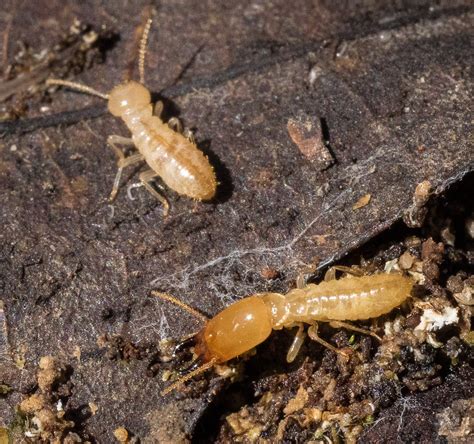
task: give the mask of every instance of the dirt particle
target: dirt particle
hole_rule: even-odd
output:
[[[428,238],[422,245],[423,272],[428,282],[436,282],[439,278],[439,272],[440,274],[439,266],[443,260],[444,248],[444,244],[440,243],[435,243],[432,238]]]
[[[117,427],[119,428],[115,429],[113,433],[118,442],[123,443],[127,443],[129,439],[129,435],[127,430],[123,427]]]
[[[45,397],[41,394],[33,394],[28,398],[22,401],[19,407],[22,412],[29,414],[33,413],[42,409],[45,404]]]
[[[287,123],[287,129],[291,139],[295,143],[302,154],[309,160],[316,165],[320,171],[324,170],[331,166],[334,162],[334,158],[325,143],[321,126],[319,119],[302,114],[296,118],[290,118]]]
[[[417,185],[414,192],[412,204],[409,209],[405,213],[403,219],[407,226],[413,228],[420,227],[422,226],[428,210],[427,211],[426,205],[429,199],[430,194],[432,186],[429,181],[425,180]]]
[[[355,210],[359,209],[369,204],[369,203],[371,199],[371,194],[365,194],[365,195],[358,199],[358,201],[353,205],[352,209]]]
[[[61,375],[64,370],[64,368],[54,357],[50,356],[47,356],[40,358],[39,365],[40,370],[38,372],[37,378],[39,387],[42,392],[49,391],[53,388],[52,387],[55,382]]]
[[[404,252],[400,257],[398,261],[398,263],[401,269],[407,270],[411,268],[414,262],[415,258],[415,257],[408,252]]]
[[[98,405],[96,403],[92,402],[91,401],[88,405],[92,415],[95,415],[99,409]]]
[[[446,437],[448,443],[471,443],[474,439],[474,398],[463,400],[455,400],[452,404],[436,416],[439,422],[439,435]]]
[[[308,401],[308,392],[301,385],[297,392],[295,397],[291,399],[286,406],[283,411],[285,415],[289,415],[303,409]]]
[[[278,278],[279,276],[279,272],[275,268],[269,267],[263,267],[260,273],[263,279],[268,280],[273,280]]]
[[[100,347],[107,347],[106,356],[111,360],[121,360],[129,362],[129,361],[142,359],[144,354],[143,351],[129,340],[119,335],[115,335],[110,337],[108,335],[104,335],[98,338],[98,343]]]

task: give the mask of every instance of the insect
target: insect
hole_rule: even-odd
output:
[[[152,21],[150,18],[146,24],[140,43],[139,56],[139,68],[140,82],[128,81],[113,88],[109,94],[105,94],[85,85],[59,79],[47,79],[46,84],[63,86],[108,100],[108,109],[113,115],[122,119],[130,131],[131,138],[114,135],[109,136],[107,141],[118,157],[118,169],[109,200],[113,201],[117,194],[123,169],[128,166],[144,160],[150,168],[139,175],[141,183],[131,186],[134,187],[143,185],[148,191],[161,201],[164,207],[164,215],[168,215],[169,205],[168,200],[149,183],[158,175],[167,186],[180,194],[199,200],[210,200],[215,196],[217,184],[214,170],[207,158],[197,147],[191,132],[184,130],[178,118],[172,118],[165,124],[159,117],[163,108],[163,103],[158,101],[153,110],[150,92],[144,85],[144,74],[146,47]],[[136,146],[138,153],[126,157],[119,146]]]
[[[292,290],[285,295],[277,293],[260,293],[246,297],[232,304],[209,320],[197,311],[171,296],[155,291],[152,294],[177,305],[204,321],[205,325],[196,335],[192,336],[195,346],[196,361],[200,366],[166,388],[162,393],[167,394],[188,380],[217,364],[223,363],[248,351],[266,340],[273,330],[298,327],[297,333],[287,353],[287,362],[292,362],[296,357],[305,339],[304,324],[310,324],[308,336],[331,350],[345,354],[318,336],[318,322],[329,322],[331,326],[344,328],[373,336],[381,340],[376,334],[368,330],[353,326],[343,321],[362,320],[377,317],[387,313],[397,307],[409,297],[413,284],[410,278],[397,274],[378,274],[355,277],[346,277],[336,280],[325,281],[318,284],[310,284]]]

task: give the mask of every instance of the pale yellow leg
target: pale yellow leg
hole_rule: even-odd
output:
[[[180,120],[176,117],[173,117],[169,119],[167,123],[170,128],[177,132],[181,134],[183,131],[183,126]]]
[[[349,274],[356,276],[362,276],[364,273],[360,270],[354,269],[350,267],[337,265],[335,266],[331,266],[326,272],[324,277],[324,281],[330,281],[336,279],[336,271],[340,271]]]
[[[294,361],[300,350],[302,345],[304,342],[306,335],[303,323],[298,324],[298,330],[292,343],[287,353],[287,355],[286,359],[288,363],[290,363]]]
[[[345,352],[333,346],[319,337],[318,333],[318,325],[319,324],[315,323],[308,328],[308,336],[313,340],[319,343],[325,347],[347,358],[348,356]]]
[[[143,156],[139,153],[134,154],[126,158],[124,154],[117,145],[134,146],[132,139],[116,135],[110,135],[107,140],[108,145],[113,149],[116,154],[118,158],[118,163],[117,161],[118,168],[111,193],[109,197],[109,201],[113,201],[117,194],[119,187],[120,180],[123,169],[128,166],[143,160]]]
[[[369,335],[375,338],[381,342],[382,340],[378,335],[371,331],[367,329],[357,327],[345,322],[341,321],[326,321],[329,322],[330,326],[334,328],[342,328],[360,333],[367,335]]]
[[[124,158],[125,156],[121,150],[119,149],[117,145],[128,146],[134,146],[134,141],[130,138],[125,137],[117,135],[111,135],[107,137],[107,142],[111,148],[113,148],[119,158]]]
[[[299,289],[304,288],[307,284],[307,279],[316,272],[316,265],[311,265],[304,267],[304,269],[297,275],[296,280],[296,287]]]
[[[146,189],[162,203],[164,208],[163,213],[165,217],[168,215],[169,209],[169,203],[165,196],[159,193],[150,183],[152,179],[158,176],[156,172],[152,170],[148,170],[141,173],[139,177],[141,182]]]
[[[183,131],[183,136],[188,139],[191,143],[196,144],[196,140],[193,132],[189,128],[185,128]]]
[[[163,111],[164,106],[162,101],[157,101],[154,106],[153,109],[153,115],[160,117]]]

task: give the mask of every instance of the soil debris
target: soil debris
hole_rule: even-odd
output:
[[[445,437],[449,444],[471,443],[474,439],[474,398],[464,400],[455,400],[450,407],[445,408],[441,413],[437,414],[437,418],[439,422],[439,434]]]
[[[366,194],[360,198],[359,199],[352,207],[353,210],[356,210],[364,207],[369,204],[369,203],[371,199],[371,194]]]
[[[25,42],[18,42],[19,47],[12,62],[4,69],[4,78],[0,85],[0,112],[0,121],[24,116],[27,111],[27,100],[37,93],[46,91],[44,81],[49,77],[57,77],[64,78],[76,75],[92,67],[98,63],[104,63],[106,53],[117,40],[117,36],[108,30],[102,29],[98,30],[75,19],[70,27],[59,40],[50,47],[35,51]],[[4,102],[13,95],[17,97],[11,102]]]
[[[113,431],[114,436],[118,442],[124,444],[129,442],[129,435],[127,430],[123,427],[119,427]]]
[[[63,407],[72,393],[72,386],[69,380],[69,371],[68,367],[52,356],[45,356],[40,359],[37,375],[37,383],[38,391],[23,400],[18,407],[22,420],[22,426],[13,428],[11,432],[15,442],[24,443],[30,439],[53,443],[90,443],[87,439],[83,440],[74,430],[77,424],[68,418],[68,412]]]
[[[296,118],[290,118],[287,123],[287,129],[291,139],[297,146],[301,153],[317,167],[321,171],[330,167],[335,161],[324,139],[320,119],[306,115],[300,115]]]
[[[417,185],[413,197],[413,203],[405,213],[403,220],[409,227],[414,228],[422,226],[425,218],[428,211],[427,204],[428,203],[432,186],[429,181],[423,181]]]

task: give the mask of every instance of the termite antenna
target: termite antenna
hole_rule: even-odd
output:
[[[183,384],[189,380],[213,367],[217,363],[217,359],[213,358],[208,362],[179,379],[175,382],[163,390],[161,393],[162,396],[165,396],[176,389]]]
[[[164,300],[172,303],[178,306],[200,320],[205,323],[208,321],[208,318],[204,315],[183,302],[172,296],[165,293],[160,292],[156,291],[152,291],[151,294],[160,298]]]
[[[145,58],[146,54],[147,44],[149,34],[152,23],[152,19],[150,17],[146,22],[140,43],[139,50],[139,71],[140,83],[144,85]]]
[[[97,96],[107,100],[109,99],[109,95],[100,92],[88,86],[77,83],[59,79],[47,79],[45,84],[49,86],[52,85],[64,86],[69,88],[75,90],[88,94]]]

